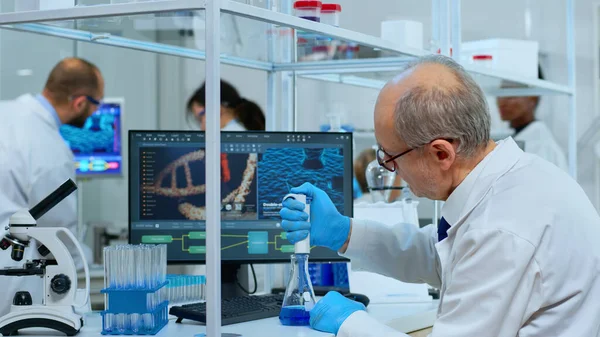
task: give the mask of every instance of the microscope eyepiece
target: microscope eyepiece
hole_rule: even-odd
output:
[[[11,245],[11,242],[6,239],[7,238],[2,238],[2,240],[0,240],[0,249],[4,250],[8,249]]]
[[[13,245],[12,249],[11,258],[15,261],[20,261],[23,259],[24,251],[25,247],[23,246],[17,245]]]

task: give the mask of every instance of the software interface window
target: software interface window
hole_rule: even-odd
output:
[[[221,168],[221,191],[222,259],[231,261],[288,260],[295,247],[286,240],[285,232],[280,228],[279,213],[283,196],[290,192],[290,188],[309,182],[326,191],[342,214],[352,215],[352,193],[351,138],[349,134],[319,133],[228,133],[222,133]],[[158,132],[130,131],[130,235],[132,243],[167,243],[169,260],[173,262],[184,261],[204,262],[206,249],[205,236],[205,135],[201,132]],[[310,260],[325,260],[340,259],[336,253],[324,248],[312,248]]]
[[[122,159],[121,150],[121,104],[117,103],[103,103],[86,121],[82,129],[68,125],[62,125],[60,129],[60,133],[74,154],[76,173],[79,176],[108,175],[121,174]]]

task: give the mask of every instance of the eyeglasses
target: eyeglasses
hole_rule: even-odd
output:
[[[98,106],[102,104],[102,102],[101,100],[97,100],[91,96],[87,95],[76,95],[71,97],[71,100],[76,98],[77,97],[81,97],[81,96],[85,97],[87,101],[93,104]]]
[[[396,160],[406,154],[407,154],[415,149],[416,148],[412,148],[400,153],[396,155],[391,155],[386,152],[381,148],[380,147],[377,151],[377,156],[378,164],[386,169],[391,172],[395,172],[397,168],[396,164]]]
[[[86,95],[85,94],[86,99],[91,103],[95,105],[101,105],[102,102],[90,96]]]
[[[436,140],[441,139],[445,140],[451,143],[453,142],[453,139],[436,138],[428,143],[407,150],[400,153],[396,155],[391,155],[386,152],[380,147],[377,151],[376,155],[377,155],[378,164],[383,167],[387,170],[391,172],[396,172],[397,168],[396,160],[401,157],[420,147],[424,146],[433,142]]]

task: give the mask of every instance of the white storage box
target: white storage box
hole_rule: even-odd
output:
[[[487,60],[480,65],[488,68],[534,79],[538,79],[538,61],[539,45],[537,41],[518,40],[506,39],[488,39],[486,40],[463,42],[461,50],[461,61],[465,64],[478,64],[478,60],[474,60],[474,56],[480,56],[487,55],[491,56],[491,60]]]
[[[419,227],[419,219],[417,210],[418,208],[419,202],[413,199],[411,202],[402,201],[398,201],[391,203],[378,202],[374,203],[360,202],[354,203],[354,218],[359,219],[364,219],[376,221],[390,225],[393,225],[397,223],[409,223]]]
[[[396,43],[399,45],[417,49],[423,49],[423,24],[422,22],[406,20],[390,20],[381,22],[381,38],[388,41]]]

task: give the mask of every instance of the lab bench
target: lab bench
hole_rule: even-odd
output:
[[[381,304],[369,305],[367,310],[371,316],[401,332],[408,333],[425,329],[432,326],[436,317],[437,307],[439,302],[437,300],[427,303]],[[245,337],[328,337],[333,335],[316,331],[306,327],[298,327],[282,326],[277,317],[225,326],[221,329],[223,333],[235,333]],[[176,324],[173,316],[165,327],[155,336],[162,337],[172,336],[191,337],[201,333],[206,333],[206,327],[191,321],[185,321],[181,324]],[[97,311],[84,315],[85,325],[77,336],[82,337],[100,336],[101,326],[101,317]],[[29,329],[20,331],[20,335],[27,336],[60,336],[60,333],[45,329]]]

